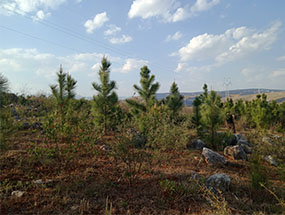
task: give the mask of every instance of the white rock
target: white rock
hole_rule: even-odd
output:
[[[26,193],[23,191],[15,190],[17,191],[14,191],[10,194],[13,196],[20,198]]]

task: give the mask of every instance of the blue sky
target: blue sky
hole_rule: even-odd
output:
[[[98,82],[98,70],[102,56],[107,55],[112,64],[111,69],[111,79],[117,82],[117,93],[121,96],[130,96],[134,93],[133,84],[139,84],[139,71],[143,65],[147,65],[160,84],[159,92],[168,92],[171,84],[175,79],[181,92],[200,91],[204,83],[208,84],[211,89],[218,90],[230,89],[259,88],[285,89],[285,0],[279,0],[165,0],[0,0],[0,72],[9,79],[11,91],[19,93],[50,93],[49,85],[56,83],[56,74],[61,63],[65,72],[69,72],[78,82],[76,91],[79,96],[91,96],[96,93],[92,88],[91,82]]]

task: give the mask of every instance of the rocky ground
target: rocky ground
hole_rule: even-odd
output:
[[[235,135],[233,139],[223,151],[215,151],[209,148],[203,141],[192,138],[185,149],[163,151],[135,149],[129,147],[128,155],[114,147],[115,137],[111,135],[102,137],[98,144],[75,145],[50,145],[44,143],[44,136],[40,126],[34,127],[28,126],[21,129],[9,138],[9,149],[1,153],[0,160],[0,186],[1,214],[144,214],[210,214],[214,213],[223,214],[259,214],[284,213],[285,209],[280,205],[285,197],[285,185],[284,156],[278,155],[278,151],[284,152],[284,138],[272,136],[261,139],[259,145],[264,145],[263,151],[256,147],[251,134]],[[252,168],[252,157],[256,149],[262,154],[260,163],[268,181],[266,188],[254,189],[251,184]],[[272,154],[276,148],[278,156]]]

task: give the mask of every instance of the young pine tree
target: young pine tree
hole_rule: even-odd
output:
[[[133,112],[137,114],[140,112],[145,112],[151,108],[156,102],[155,94],[159,88],[159,84],[158,82],[154,83],[155,77],[154,75],[150,75],[150,70],[146,67],[148,66],[145,66],[141,68],[140,76],[141,76],[140,82],[141,86],[141,87],[134,85],[135,90],[137,91],[143,101],[144,102],[134,101],[136,100],[127,99],[126,101],[131,108],[133,108]]]
[[[58,80],[58,84],[56,85],[51,85],[50,87],[52,91],[53,96],[56,98],[57,106],[62,119],[65,117],[66,112],[69,107],[70,102],[75,96],[74,90],[76,86],[77,81],[76,81],[68,74],[63,72],[62,66],[60,66],[60,69],[58,73],[57,72]]]
[[[184,96],[180,94],[177,84],[174,81],[171,86],[170,93],[171,94],[167,96],[166,99],[165,103],[171,111],[172,115],[173,116],[179,112],[182,109],[183,105]]]
[[[216,149],[217,149],[217,145],[215,143],[216,132],[219,127],[223,122],[223,115],[221,109],[221,99],[219,95],[214,91],[210,91],[210,93],[204,101],[201,108],[201,112],[203,124],[205,127],[209,129],[210,139],[211,145]]]
[[[197,96],[193,102],[193,116],[192,114],[191,120],[195,127],[197,132],[197,135],[200,136],[202,135],[202,131],[201,118],[202,117],[201,114],[201,108],[202,100],[202,96]]]
[[[95,124],[103,128],[104,134],[109,129],[113,129],[116,124],[116,112],[118,108],[117,103],[118,105],[118,97],[114,90],[116,88],[116,84],[115,81],[110,81],[110,68],[111,64],[106,57],[103,57],[101,62],[101,66],[99,72],[100,84],[93,82],[92,84],[93,88],[99,93],[97,95],[93,97],[93,112],[95,119]]]

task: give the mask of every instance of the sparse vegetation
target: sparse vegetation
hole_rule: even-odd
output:
[[[284,203],[285,195],[284,178],[285,146],[284,131],[285,102],[280,104],[267,100],[266,94],[260,95],[251,101],[234,100],[228,99],[224,103],[215,91],[208,92],[206,83],[203,88],[204,92],[194,100],[194,108],[187,112],[183,106],[183,98],[178,89],[178,85],[174,82],[171,87],[170,94],[165,100],[159,101],[155,97],[159,84],[146,66],[141,68],[140,86],[134,85],[138,97],[126,100],[128,107],[123,101],[119,102],[115,92],[116,84],[109,79],[111,63],[104,56],[99,73],[100,83],[92,83],[97,93],[92,101],[75,98],[76,81],[60,68],[57,85],[51,86],[52,96],[15,96],[8,94],[7,79],[0,75],[1,117],[0,194],[1,203],[0,210],[1,214],[37,213],[52,214],[218,214],[260,214],[284,213]],[[206,147],[222,154],[225,147],[234,145],[250,159],[238,160],[228,157],[225,166],[211,166],[204,162],[199,150],[191,149],[192,142],[198,138],[205,141]],[[222,192],[215,192],[206,186],[206,180],[215,173],[225,173],[231,180],[230,186]],[[232,134],[225,122],[225,113],[233,114],[238,134]],[[192,180],[194,170],[196,175],[200,180]]]

